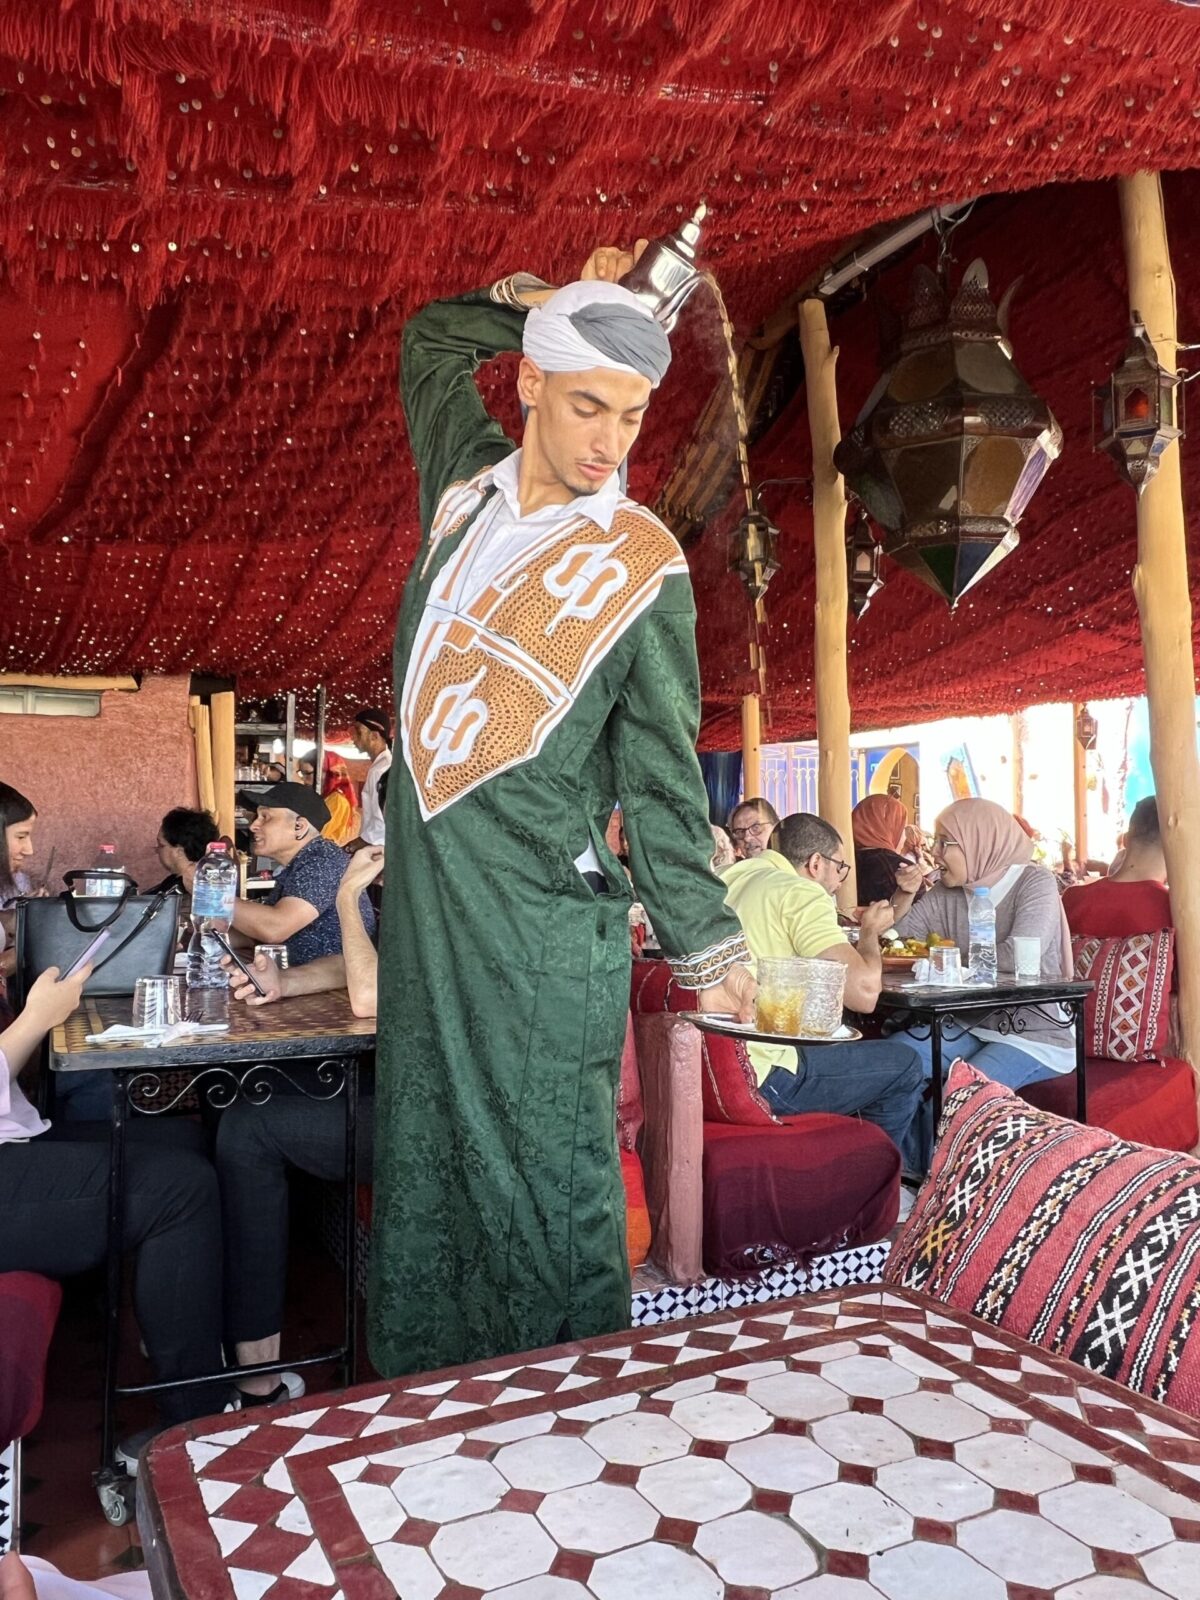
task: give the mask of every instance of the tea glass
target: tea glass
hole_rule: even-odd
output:
[[[960,987],[963,983],[961,952],[956,946],[939,945],[931,947],[929,953],[929,981],[931,985],[947,987]]]
[[[1013,955],[1013,968],[1015,976],[1022,978],[1038,978],[1041,974],[1041,939],[1035,936],[1013,936],[1011,940]]]
[[[804,958],[762,958],[757,963],[756,1023],[760,1032],[792,1036],[829,1037],[841,1025],[846,968],[845,963]]]
[[[132,1018],[134,1027],[144,1029],[165,1029],[184,1020],[184,979],[173,976],[154,976],[136,979]]]
[[[274,963],[281,971],[288,968],[288,952],[286,944],[260,944],[255,946],[254,955],[256,957],[261,954]]]

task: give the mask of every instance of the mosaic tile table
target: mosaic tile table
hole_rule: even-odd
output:
[[[908,1291],[850,1289],[352,1391],[328,1405],[299,1402],[247,1427],[198,1422],[162,1435],[143,1463],[139,1523],[157,1595],[204,1600],[600,1600],[1118,1600],[1200,1597],[1200,1424]]]

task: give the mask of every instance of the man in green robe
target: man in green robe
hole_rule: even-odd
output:
[[[670,357],[665,335],[640,301],[617,284],[634,257],[611,248],[594,253],[580,282],[557,292],[525,274],[422,310],[405,328],[400,381],[419,478],[423,544],[405,588],[394,653],[399,756],[387,799],[387,865],[380,954],[378,1076],[369,1330],[371,1361],[389,1377],[608,1332],[629,1325],[630,1286],[614,1114],[630,981],[627,878],[604,841],[607,821],[620,800],[635,887],[680,984],[696,991],[697,1008],[749,1014],[753,991],[742,933],[711,870],[707,800],[694,750],[699,707],[694,608],[686,563],[670,531],[622,492],[618,474]],[[517,388],[528,419],[520,451],[485,410],[472,374],[485,359],[523,348]]]

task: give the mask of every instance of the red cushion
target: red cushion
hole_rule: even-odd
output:
[[[892,1248],[886,1278],[975,1315],[1184,1412],[1200,1416],[1200,1340],[1194,1337],[1195,1310],[1200,1289],[1200,1160],[1144,1147],[1033,1108],[961,1061],[951,1071],[943,1121],[929,1177]]]
[[[1189,1152],[1200,1140],[1197,1112],[1196,1078],[1187,1062],[1167,1057],[1162,1062],[1125,1064],[1089,1058],[1086,1067],[1088,1124],[1137,1143],[1175,1151]],[[1028,1085],[1019,1092],[1030,1104],[1065,1117],[1074,1117],[1076,1102],[1075,1075],[1065,1074]]]
[[[811,1113],[783,1119],[772,1126],[750,1128],[723,1123],[704,1124],[703,1190],[704,1266],[714,1276],[753,1272],[786,1261],[802,1261],[831,1250],[883,1239],[897,1221],[901,1156],[892,1141],[873,1124],[828,1113]]]
[[[55,1282],[30,1272],[0,1273],[0,1449],[31,1431],[41,1414],[46,1360],[61,1301],[61,1287]]]
[[[1118,938],[1073,938],[1072,944],[1076,977],[1090,979],[1096,986],[1085,1002],[1085,1047],[1089,1056],[1123,1062],[1158,1060],[1166,1049],[1169,1030],[1169,1001],[1173,963],[1174,929],[1165,929]]]
[[[626,1202],[626,1236],[630,1270],[642,1265],[648,1257],[651,1240],[651,1226],[645,1191],[642,1165],[637,1155],[633,1151],[622,1150],[619,1155]]]
[[[631,990],[631,1008],[636,1015],[663,1012],[683,1012],[696,1010],[696,992],[676,984],[670,964],[664,960],[638,958],[632,963]]]
[[[778,1124],[778,1120],[759,1091],[755,1074],[744,1045],[733,1039],[701,1032],[701,1079],[704,1121],[708,1123],[762,1127]]]
[[[635,1151],[644,1120],[644,1108],[633,1027],[632,1016],[627,1016],[626,1031],[621,1060],[617,1102],[617,1127],[619,1147],[624,1151]]]

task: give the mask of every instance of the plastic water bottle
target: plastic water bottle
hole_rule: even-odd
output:
[[[191,928],[187,959],[188,1020],[200,1022],[223,1022],[228,1020],[229,974],[221,965],[223,951],[212,934],[215,930],[228,937],[237,896],[238,880],[237,860],[226,841],[219,840],[210,844],[196,871],[192,895]]]
[[[115,843],[101,844],[91,872],[84,880],[84,894],[90,897],[110,897],[119,898],[125,885],[117,875],[124,870],[118,861]]]
[[[973,891],[968,905],[970,981],[973,985],[995,986],[997,976],[996,921],[995,908],[988,889],[978,885]]]

